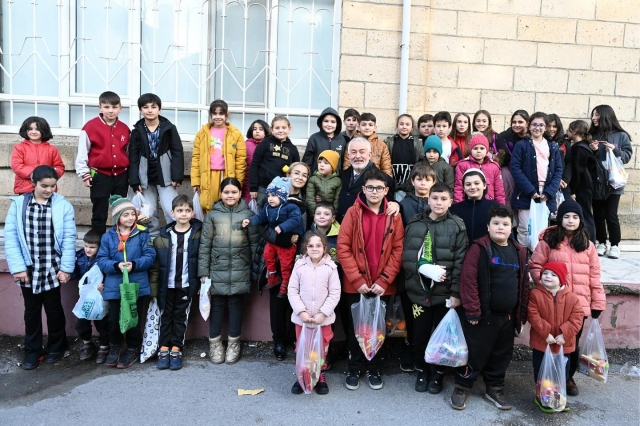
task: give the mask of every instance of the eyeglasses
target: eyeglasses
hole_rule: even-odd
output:
[[[547,126],[544,124],[531,124],[530,127],[535,128],[544,128]]]
[[[305,178],[308,178],[308,174],[300,171],[298,171],[297,170],[290,173],[296,176],[301,176]]]
[[[374,193],[383,192],[385,189],[385,187],[377,186],[379,187],[370,186],[366,186],[364,187],[367,192]]]

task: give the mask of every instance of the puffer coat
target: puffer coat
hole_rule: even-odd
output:
[[[198,259],[198,277],[206,276],[211,279],[211,295],[231,295],[248,293],[250,289],[251,253],[255,251],[258,239],[258,231],[256,227],[242,228],[241,224],[243,220],[255,216],[245,201],[241,199],[239,204],[233,208],[226,207],[222,201],[217,201],[205,218],[200,244]]]

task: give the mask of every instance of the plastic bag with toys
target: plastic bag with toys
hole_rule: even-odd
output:
[[[467,364],[469,354],[461,323],[455,309],[449,309],[449,311],[444,317],[434,331],[428,343],[425,353],[425,360],[427,363],[452,367],[461,367]]]
[[[324,362],[324,344],[321,326],[311,326],[304,324],[300,333],[300,336],[296,344],[296,373],[298,381],[305,394],[310,394],[318,381],[321,373]]]
[[[406,337],[406,323],[403,312],[403,308],[401,300],[399,296],[393,294],[389,303],[390,307],[387,311],[386,328],[388,337]]]
[[[582,341],[580,345],[580,349],[579,372],[580,372],[601,382],[606,383],[608,375],[609,365],[603,339],[601,327],[597,319],[592,319],[586,331],[582,336]]]
[[[367,360],[372,360],[383,344],[385,339],[386,325],[385,327],[386,304],[380,298],[380,296],[368,297],[361,295],[360,302],[355,303],[351,306],[355,335],[361,349]]]
[[[132,198],[131,201],[137,209],[138,217],[138,223],[148,223],[152,219],[154,212],[152,205],[146,199],[141,192],[137,192]]]
[[[563,351],[563,347],[561,346],[558,354],[553,354],[548,344],[547,346],[538,375],[536,385],[536,397],[541,405],[557,412],[561,412],[565,409],[567,401],[566,384],[566,372],[565,368],[568,361],[565,357]]]

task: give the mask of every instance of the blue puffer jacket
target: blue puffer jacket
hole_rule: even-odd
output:
[[[10,197],[11,203],[5,221],[5,249],[8,266],[11,274],[27,271],[27,267],[33,264],[26,241],[24,226],[27,207],[33,196],[32,192],[21,196]],[[75,252],[76,230],[73,206],[60,194],[54,193],[52,197],[52,216],[55,240],[54,248],[60,257],[60,270],[69,274],[73,273],[75,266]]]
[[[140,284],[139,297],[150,295],[150,289],[148,271],[153,265],[156,255],[147,228],[138,224],[127,240],[125,248],[128,261],[136,263],[133,271],[129,273],[129,282]],[[119,262],[124,262],[124,253],[118,250],[119,240],[115,224],[102,236],[101,243],[97,256],[98,266],[105,276],[105,286],[103,294],[104,300],[115,300],[120,299],[119,285],[123,282],[123,274],[117,266]]]
[[[74,271],[72,275],[71,279],[80,279],[83,275],[87,273],[90,268],[97,263],[97,254],[94,258],[89,259],[84,250],[85,249],[81,249],[76,252],[76,263]]]
[[[292,203],[288,202],[285,202],[276,207],[271,207],[267,202],[258,215],[253,216],[249,218],[250,226],[254,226],[267,224],[273,228],[279,226],[283,233],[292,233],[298,235],[303,235],[305,230],[302,220],[301,212],[299,207]]]
[[[511,202],[512,209],[529,209],[532,196],[538,192],[538,184],[536,152],[531,138],[525,138],[516,144],[513,151],[511,161],[511,171],[515,184],[514,192]],[[544,185],[543,192],[547,198],[547,206],[551,212],[555,212],[557,209],[556,197],[562,177],[563,169],[561,158],[557,142],[548,142],[549,146],[549,163],[546,180]]]

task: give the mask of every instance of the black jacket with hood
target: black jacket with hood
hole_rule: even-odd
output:
[[[338,173],[342,170],[342,160],[347,142],[341,134],[342,126],[342,121],[338,113],[335,109],[329,107],[324,110],[317,120],[317,125],[320,131],[311,135],[308,141],[306,149],[303,155],[302,161],[310,167],[312,174],[317,168],[317,161],[319,154],[326,150],[332,150],[340,153],[340,158],[337,170],[333,170]],[[329,138],[322,128],[322,122],[327,115],[333,115],[336,119],[336,127],[333,138]]]

